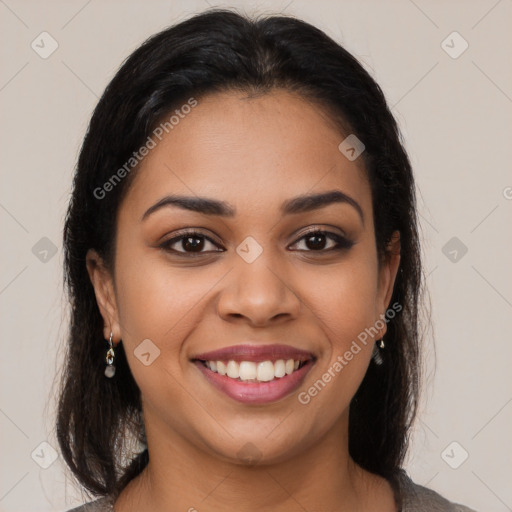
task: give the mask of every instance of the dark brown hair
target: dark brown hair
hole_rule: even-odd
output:
[[[371,362],[365,377],[350,406],[349,449],[353,460],[364,468],[389,479],[395,478],[400,469],[407,447],[409,429],[416,410],[418,395],[418,304],[422,282],[413,175],[397,126],[379,86],[351,54],[320,30],[300,20],[281,16],[251,19],[231,11],[213,10],[193,17],[151,37],[126,60],[108,86],[95,109],[80,153],[64,229],[65,281],[71,306],[66,363],[59,400],[57,435],[64,458],[80,482],[95,495],[116,494],[148,464],[148,450],[137,452],[130,448],[130,440],[145,441],[139,390],[130,370],[121,343],[116,350],[117,373],[114,379],[104,377],[106,343],[103,337],[103,322],[86,268],[85,258],[88,249],[95,249],[113,270],[117,211],[137,169],[110,190],[107,199],[98,198],[97,192],[146,140],[161,119],[188,98],[231,89],[262,94],[276,88],[294,91],[323,105],[327,114],[359,138],[366,145],[362,157],[371,188],[377,249],[382,259],[393,231],[400,231],[401,260],[391,302],[400,304],[403,310],[389,321],[382,366]]]

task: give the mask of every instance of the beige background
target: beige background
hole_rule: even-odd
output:
[[[248,12],[284,12],[305,18],[342,43],[363,62],[383,88],[401,126],[416,174],[420,195],[423,244],[432,304],[434,330],[427,335],[428,366],[421,411],[406,469],[416,481],[480,511],[493,512],[512,510],[511,432],[512,410],[510,319],[512,310],[512,241],[510,223],[512,213],[511,136],[512,118],[512,38],[510,28],[512,4],[511,0],[451,1],[403,0],[389,1],[277,1],[231,3]],[[215,3],[211,1],[38,1],[0,0],[1,66],[0,91],[2,145],[0,155],[1,167],[0,218],[2,246],[0,284],[1,321],[0,454],[0,511],[61,511],[79,503],[80,492],[71,484],[59,458],[45,470],[40,465],[52,463],[53,427],[52,383],[60,360],[59,352],[66,326],[61,274],[62,262],[61,230],[70,189],[73,167],[93,106],[122,60],[151,34]],[[31,42],[45,30],[58,42],[58,49],[45,60],[31,48]],[[470,46],[456,59],[447,54],[440,44],[455,30]],[[463,39],[451,35],[446,43],[451,54],[463,48]],[[434,371],[434,340],[437,363]],[[461,243],[469,249],[462,255]]]

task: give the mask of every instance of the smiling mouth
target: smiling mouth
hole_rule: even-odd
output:
[[[307,364],[310,360],[295,360],[291,359],[285,359],[269,360],[257,362],[249,361],[237,361],[231,360],[227,361],[215,360],[197,360],[204,366],[212,372],[239,382],[255,383],[262,382],[271,382],[277,379],[280,379],[297,371]]]
[[[301,385],[305,378],[316,362],[317,356],[311,352],[288,345],[280,344],[259,344],[249,343],[226,347],[192,356],[191,361],[214,388],[230,398],[239,402],[250,405],[263,405],[278,401],[292,394]]]
[[[199,370],[210,384],[218,391],[236,401],[248,405],[263,405],[273,403],[292,395],[302,384],[307,375],[314,366],[316,358],[302,360],[286,359],[268,360],[256,362],[252,361],[195,360],[191,361]]]

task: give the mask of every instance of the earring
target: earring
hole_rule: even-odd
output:
[[[375,343],[372,354],[372,359],[374,360],[375,364],[379,366],[383,364],[383,359],[379,349],[384,349],[385,347],[384,341],[382,338],[380,341]]]
[[[109,348],[106,355],[106,361],[107,365],[104,372],[106,377],[111,378],[115,375],[116,368],[114,364],[115,355],[114,351],[113,338],[113,334],[111,330],[110,337],[108,342],[109,344]]]

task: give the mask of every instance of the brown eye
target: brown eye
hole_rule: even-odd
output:
[[[316,233],[317,234],[312,234],[305,237],[305,244],[308,249],[315,250],[321,250],[325,248],[327,242],[327,238],[324,234]]]
[[[204,248],[205,242],[203,237],[194,236],[192,237],[186,237],[182,238],[181,243],[182,247],[185,251],[200,252]]]
[[[295,244],[296,245],[303,241],[305,248],[299,248],[300,251],[313,252],[327,252],[333,250],[337,250],[348,249],[354,245],[354,243],[346,238],[335,233],[319,230],[315,230],[301,237]]]
[[[220,251],[217,244],[215,244],[212,240],[201,233],[192,232],[188,232],[164,242],[160,246],[161,248],[170,252],[185,254],[199,254],[213,251],[216,252]]]

